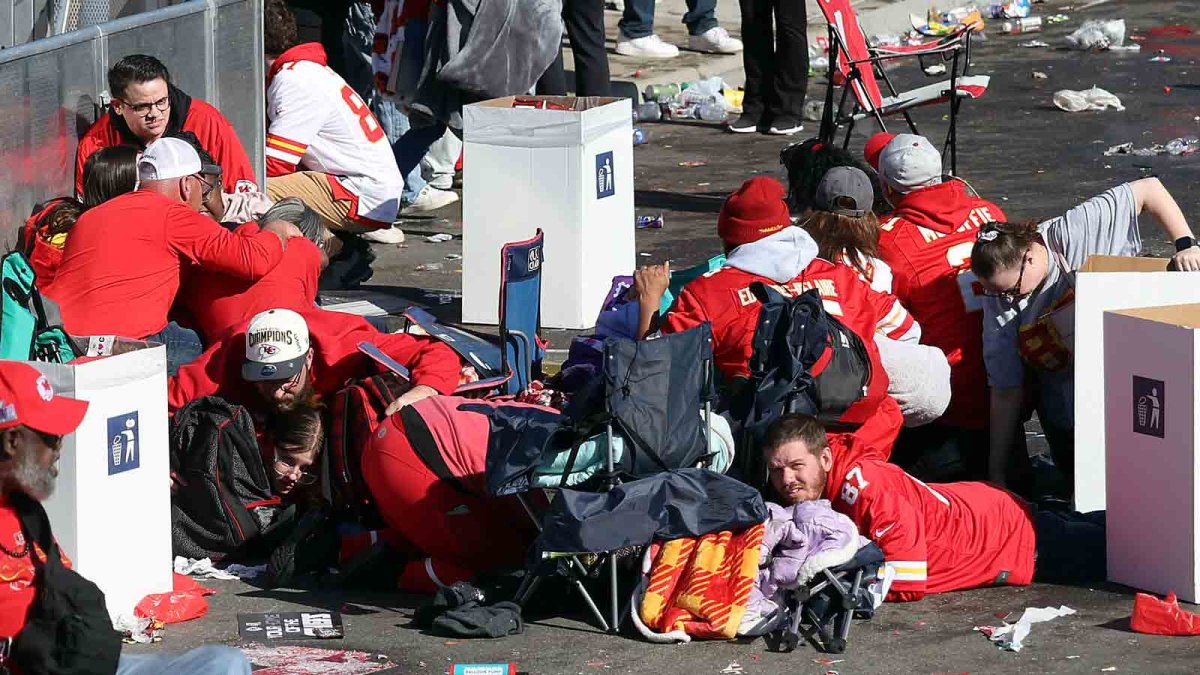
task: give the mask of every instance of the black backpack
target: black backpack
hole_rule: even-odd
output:
[[[214,560],[259,559],[267,556],[280,539],[286,516],[279,497],[274,495],[259,448],[252,419],[247,409],[216,397],[204,397],[191,402],[177,411],[172,421],[170,436],[170,465],[180,484],[172,498],[172,533],[174,554],[194,558],[210,557]]]
[[[755,282],[750,288],[761,304],[749,365],[750,377],[738,390],[732,402],[731,412],[753,447],[760,447],[770,424],[788,412],[813,415],[830,427],[845,427],[837,421],[852,405],[865,397],[872,372],[868,350],[859,336],[826,311],[817,289],[812,289],[794,298],[788,298],[766,284]],[[760,467],[756,463],[758,452],[740,452],[739,456],[747,465],[742,467],[741,476],[757,483]],[[828,351],[830,359],[816,378],[812,374],[812,368]]]
[[[17,512],[26,541],[37,543],[47,558],[42,562],[30,547],[29,554],[35,567],[35,597],[24,627],[14,640],[12,659],[24,675],[111,675],[117,671],[122,642],[120,634],[113,629],[103,593],[94,583],[64,566],[45,511],[41,504],[27,495],[17,493],[10,500]]]

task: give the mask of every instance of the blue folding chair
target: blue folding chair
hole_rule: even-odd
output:
[[[501,250],[501,273],[499,297],[499,339],[494,341],[467,331],[439,324],[433,315],[421,308],[413,307],[404,312],[405,319],[450,347],[477,371],[481,380],[458,387],[456,394],[478,393],[501,389],[506,394],[514,395],[521,392],[532,382],[542,378],[541,367],[546,347],[539,337],[544,234],[540,227],[532,239],[505,244]]]

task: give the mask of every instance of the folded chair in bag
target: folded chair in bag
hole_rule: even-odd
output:
[[[875,543],[869,543],[858,549],[853,559],[839,566],[824,569],[805,586],[784,593],[784,612],[785,622],[782,627],[767,636],[769,646],[776,651],[792,652],[799,643],[802,636],[811,639],[818,648],[831,653],[844,653],[851,623],[855,617],[870,618],[877,604],[868,586],[876,577],[885,560],[881,550]]]
[[[827,87],[820,136],[823,141],[833,143],[839,127],[847,128],[843,146],[847,145],[855,123],[869,117],[874,119],[884,131],[888,129],[884,118],[901,115],[914,134],[919,133],[908,111],[920,106],[949,102],[949,125],[945,145],[950,154],[950,174],[956,173],[956,126],[959,107],[963,99],[983,97],[990,82],[990,77],[968,75],[972,29],[964,26],[960,30],[937,41],[923,44],[870,48],[850,0],[817,0],[828,24],[831,74]],[[949,79],[904,92],[898,92],[883,67],[887,61],[916,56],[924,65],[927,59],[949,63]],[[834,106],[834,68],[844,81],[840,101]],[[880,90],[881,79],[891,94],[886,95]],[[854,104],[846,106],[852,95]]]
[[[616,630],[621,616],[617,595],[616,549],[644,545],[671,532],[684,532],[675,536],[697,536],[730,527],[728,520],[741,521],[736,515],[762,503],[753,489],[712,472],[690,469],[711,456],[712,338],[709,323],[686,331],[647,341],[605,340],[601,374],[590,389],[577,395],[560,419],[507,419],[502,406],[491,418],[492,432],[488,455],[488,491],[497,496],[516,494],[542,532],[535,547],[534,566],[517,593],[517,603],[527,602],[543,575],[557,567],[571,576],[603,630]],[[561,489],[544,520],[536,514],[525,494],[533,483],[532,474],[546,453],[568,453],[560,487],[572,471],[582,440],[598,432],[605,434],[605,468],[590,482],[599,492]],[[609,605],[606,618],[578,581],[607,562]],[[713,490],[736,496],[725,502],[712,494]],[[613,447],[619,434],[622,452],[618,462]]]
[[[416,307],[409,308],[404,314],[405,320],[452,348],[468,364],[475,368],[481,380],[458,387],[456,394],[497,390],[509,395],[520,393],[530,382],[541,379],[541,365],[545,350],[544,343],[539,339],[544,234],[540,228],[532,239],[505,244],[501,250],[501,274],[499,298],[499,339],[493,341],[464,330],[443,325],[427,311]]]

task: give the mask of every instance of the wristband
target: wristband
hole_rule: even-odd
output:
[[[1191,235],[1182,237],[1174,241],[1176,252],[1181,252],[1198,245],[1197,239]]]

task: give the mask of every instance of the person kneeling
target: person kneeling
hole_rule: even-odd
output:
[[[824,426],[812,416],[791,413],[777,420],[769,430],[763,450],[772,489],[785,505],[824,498],[855,522],[861,534],[877,543],[885,554],[885,574],[893,577],[887,601],[919,601],[926,594],[999,585],[1024,586],[1035,580],[1063,583],[1101,581],[1106,577],[1104,513],[1083,514],[1043,510],[998,487],[983,482],[923,483],[888,461],[888,453],[849,433],[827,437]]]

